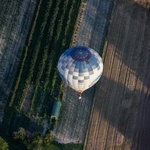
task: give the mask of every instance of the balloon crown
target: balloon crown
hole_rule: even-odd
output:
[[[91,56],[91,52],[89,51],[87,47],[83,46],[77,46],[76,48],[75,46],[71,52],[71,54],[70,54],[73,59],[79,61],[84,61],[88,62],[88,60]]]

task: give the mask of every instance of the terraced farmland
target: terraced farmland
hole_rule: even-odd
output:
[[[87,133],[85,141],[84,149],[89,150],[102,150],[106,149],[113,150],[127,150],[131,149],[138,150],[148,150],[150,138],[149,134],[150,128],[149,110],[150,88],[149,82],[150,78],[150,41],[150,16],[149,3],[145,1],[141,4],[140,1],[124,1],[118,0],[115,4],[112,18],[109,30],[108,38],[105,46],[103,55],[104,61],[104,72],[101,80],[96,86],[96,91],[93,104],[91,116]]]

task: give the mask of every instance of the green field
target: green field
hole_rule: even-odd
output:
[[[22,56],[19,67],[17,72],[15,81],[14,81],[9,100],[4,112],[4,116],[1,128],[4,133],[11,134],[15,131],[19,129],[19,127],[28,128],[30,124],[32,118],[39,118],[37,125],[35,125],[35,130],[41,131],[41,124],[43,123],[43,119],[49,118],[51,113],[54,100],[58,99],[62,101],[64,95],[63,90],[64,84],[58,74],[57,67],[57,63],[60,56],[63,52],[71,46],[75,29],[76,23],[82,2],[82,0],[53,0],[49,1],[45,0],[39,0],[36,9],[32,22],[31,28],[27,38]]]

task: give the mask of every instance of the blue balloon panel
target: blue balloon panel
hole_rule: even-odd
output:
[[[101,77],[103,70],[103,63],[101,58],[97,52],[90,48],[85,46],[77,46],[67,49],[60,57],[58,63],[58,70],[61,77],[69,86],[77,91],[83,91],[94,85],[99,79]]]

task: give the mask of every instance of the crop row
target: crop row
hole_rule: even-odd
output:
[[[19,88],[19,84],[23,83],[22,82],[21,77],[22,79],[24,69],[25,63],[29,49],[29,45],[31,44],[31,41],[33,37],[33,33],[35,29],[36,23],[40,9],[42,1],[42,0],[39,1],[39,2],[35,16],[35,18],[30,32],[31,34],[29,36],[27,43],[25,47],[24,54],[22,59],[22,63],[21,64],[18,72],[18,76],[15,83],[14,82],[13,90],[10,96],[11,96],[11,100],[10,101],[9,106],[12,106],[14,102],[16,96],[16,92],[17,93]]]
[[[50,115],[53,102],[54,99],[62,100],[63,96],[63,92],[64,84],[61,80],[58,74],[57,67],[57,63],[60,56],[63,51],[71,46],[72,39],[75,27],[76,22],[82,1],[82,0],[78,1],[74,0],[70,1],[71,0],[56,0],[47,2],[46,0],[39,0],[34,17],[34,18],[26,44],[19,69],[18,70],[16,79],[13,86],[12,91],[10,95],[9,107],[16,110],[20,112],[26,113],[29,117],[33,114],[37,116],[47,117]],[[27,100],[30,105],[28,109],[28,113],[24,112],[24,104]],[[10,127],[13,121],[10,116],[9,125]],[[31,92],[30,97],[28,97],[28,92]],[[29,90],[32,85],[32,90],[30,91]]]

